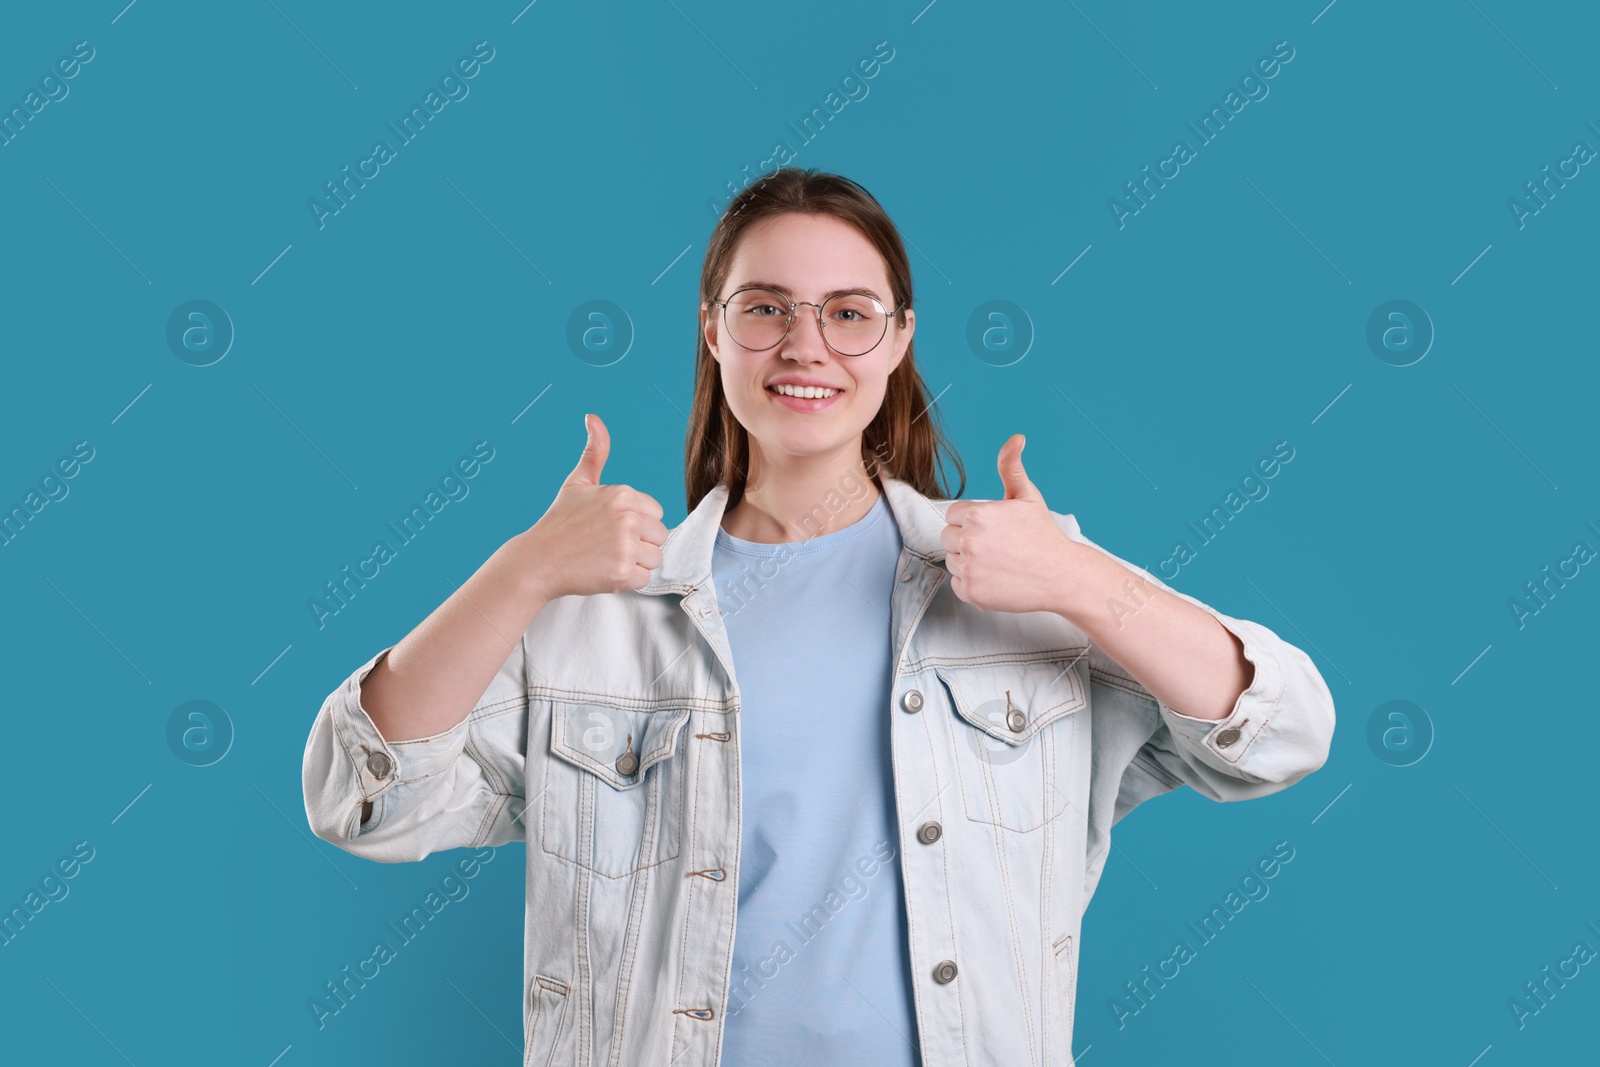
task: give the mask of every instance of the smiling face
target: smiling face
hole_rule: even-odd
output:
[[[720,369],[721,384],[731,411],[751,437],[751,475],[801,457],[859,465],[862,434],[881,407],[888,376],[904,357],[914,331],[914,313],[907,309],[903,328],[891,315],[882,341],[862,356],[841,356],[824,343],[814,306],[803,304],[796,309],[795,320],[782,342],[759,352],[744,348],[727,335],[723,310],[710,304],[701,312],[703,334]],[[838,290],[869,293],[891,312],[901,298],[891,290],[884,260],[866,237],[849,224],[831,215],[788,213],[754,224],[740,239],[719,297],[725,300],[740,289],[758,285],[785,293],[791,300],[821,303]],[[838,392],[810,399],[783,396],[772,387],[782,384],[820,387]],[[773,310],[758,308],[748,313],[771,315]]]

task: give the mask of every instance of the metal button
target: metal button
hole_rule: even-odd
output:
[[[934,971],[934,980],[941,984],[946,984],[954,980],[958,971],[954,961],[946,960],[938,964]]]
[[[615,763],[615,767],[618,773],[624,776],[632,776],[637,772],[639,764],[638,756],[630,749],[618,757]]]
[[[919,840],[926,844],[931,844],[937,841],[942,835],[942,826],[936,821],[930,821],[925,823],[918,829],[917,834]]]
[[[1216,738],[1216,743],[1218,747],[1229,747],[1235,743],[1239,738],[1242,732],[1236,727],[1230,727],[1220,732]]]
[[[1011,731],[1016,732],[1020,732],[1025,728],[1027,721],[1025,713],[1019,708],[1013,707],[1007,716],[1007,724]]]
[[[913,689],[906,692],[902,698],[902,706],[908,712],[915,713],[920,711],[924,704],[923,695],[917,690]]]
[[[908,571],[902,574],[901,581],[905,582],[907,581],[911,581],[913,577],[912,573]]]
[[[387,778],[393,769],[393,762],[390,756],[384,751],[375,751],[370,754],[366,762],[368,771],[377,779]]]

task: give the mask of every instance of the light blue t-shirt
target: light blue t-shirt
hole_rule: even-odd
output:
[[[910,977],[889,739],[893,674],[889,612],[902,540],[892,512],[881,493],[867,515],[849,526],[798,542],[772,545],[745,541],[719,529],[713,554],[713,577],[741,694],[742,835],[735,942],[722,1063],[795,1067],[917,1067],[920,1063]]]

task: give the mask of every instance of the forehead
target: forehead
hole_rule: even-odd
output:
[[[736,286],[757,278],[781,284],[795,293],[812,293],[843,288],[866,287],[886,296],[890,288],[886,265],[874,245],[853,226],[833,216],[789,213],[755,223],[740,239],[730,265],[729,281]]]

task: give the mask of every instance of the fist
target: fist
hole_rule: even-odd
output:
[[[585,415],[587,441],[576,466],[562,484],[553,502],[538,522],[521,536],[523,544],[517,554],[531,572],[531,586],[546,600],[568,595],[593,595],[643,587],[662,562],[661,547],[668,538],[661,505],[647,494],[625,485],[604,485],[599,482],[609,451],[609,433],[598,415]]]
[[[1027,477],[1020,456],[1026,440],[1019,433],[1008,439],[998,455],[998,467],[1005,493],[998,501],[955,501],[946,509],[946,525],[940,536],[956,596],[981,610],[1019,612],[1055,610],[1064,600],[1058,587],[1073,543],[1059,527],[1038,490]]]

